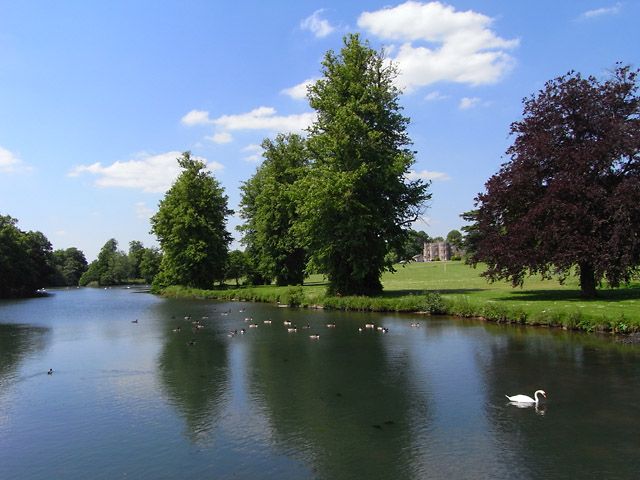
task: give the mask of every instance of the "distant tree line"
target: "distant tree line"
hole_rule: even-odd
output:
[[[130,241],[128,253],[118,251],[116,239],[107,240],[96,260],[88,264],[83,252],[76,247],[54,250],[45,235],[37,231],[23,231],[18,228],[18,220],[12,217],[0,215],[0,298],[21,297],[34,295],[38,290],[47,287],[82,286],[90,284],[100,286],[115,285],[139,281],[150,283],[159,271],[161,255],[157,248],[145,248],[140,241]]]
[[[105,286],[119,285],[133,282],[137,280],[142,280],[147,283],[151,283],[158,272],[162,256],[158,248],[145,248],[140,241],[130,241],[128,254],[118,248],[118,242],[112,238],[106,242],[99,252],[97,259],[90,263],[78,281],[79,285],[84,286],[88,285]]]
[[[18,221],[13,216],[0,216],[0,298],[31,296],[39,289],[50,286],[65,286],[78,285],[79,279],[88,266],[83,253],[74,247],[63,250],[52,250],[51,244],[44,234],[38,231],[24,231],[17,228]]]

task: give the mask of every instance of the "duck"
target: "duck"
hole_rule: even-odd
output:
[[[53,372],[52,368],[50,368],[47,373],[48,375],[52,375],[53,373]]]
[[[179,326],[177,327],[173,329],[172,328],[172,332],[176,333],[181,331],[181,327]]]
[[[132,321],[130,322],[136,324],[138,323],[138,319],[136,319]]]
[[[537,390],[533,393],[535,398],[532,398],[526,395],[520,394],[513,396],[504,395],[512,402],[518,403],[533,404],[538,405],[539,401],[538,395],[543,395],[546,399],[546,392],[543,390]]]
[[[365,328],[370,329],[371,329],[375,328],[375,324],[373,324],[367,323],[366,325],[365,323]]]
[[[270,320],[264,320],[263,323],[266,324],[270,324],[273,322]]]
[[[258,324],[252,323],[249,326],[249,328],[258,328]]]
[[[329,328],[335,328],[336,326],[336,324],[334,323],[329,323],[325,325]]]
[[[317,340],[321,337],[320,336],[319,334],[313,334],[309,335],[309,338],[313,340]]]
[[[288,328],[287,331],[288,333],[292,333],[297,332],[297,328],[295,327],[291,327],[293,328]]]
[[[286,321],[286,319],[283,323],[284,326],[289,326],[293,323],[290,321]]]
[[[421,326],[420,323],[411,323],[411,327],[415,328],[419,328]]]

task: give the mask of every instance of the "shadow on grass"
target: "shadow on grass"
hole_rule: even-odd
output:
[[[464,289],[435,289],[431,290],[419,289],[411,289],[399,290],[383,291],[380,296],[388,298],[394,298],[412,295],[426,295],[430,293],[437,293],[442,295],[453,294],[470,294],[474,292],[479,292],[485,290],[478,288],[470,288]]]
[[[590,302],[609,301],[613,302],[623,300],[640,299],[640,286],[635,286],[631,287],[625,287],[618,289],[608,289],[598,290],[596,298],[582,298],[580,289],[564,290],[522,290],[509,292],[508,296],[498,298],[495,300],[502,301],[524,300],[529,301],[559,301]]]

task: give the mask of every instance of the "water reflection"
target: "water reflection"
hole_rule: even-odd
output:
[[[515,388],[528,391],[543,387],[547,394],[547,400],[532,410],[540,415],[524,415],[529,409],[519,410],[506,403],[504,408],[488,408],[487,413],[502,447],[516,457],[526,476],[533,478],[549,475],[559,478],[610,478],[613,471],[616,478],[634,478],[640,470],[637,432],[627,426],[640,424],[640,409],[636,400],[640,395],[640,384],[629,385],[630,378],[640,379],[640,357],[638,350],[605,343],[582,335],[573,335],[560,332],[534,332],[523,330],[490,329],[494,335],[487,357],[482,356],[484,379],[491,396],[498,397]]]
[[[211,328],[196,328],[192,320],[184,320],[182,316],[173,315],[164,321],[164,334],[163,345],[159,358],[159,376],[165,391],[171,402],[185,419],[187,428],[187,435],[194,443],[202,443],[210,439],[212,429],[223,407],[223,398],[228,388],[228,361],[226,344],[221,340],[220,335]],[[204,325],[205,319],[200,324]]]
[[[640,467],[637,427],[640,423],[640,351],[636,346],[615,346],[593,336],[578,336],[556,331],[508,327],[436,317],[420,320],[421,328],[411,328],[417,317],[279,309],[268,305],[169,300],[122,291],[84,289],[2,307],[0,321],[12,320],[12,325],[0,325],[0,478],[114,478],[118,477],[181,478],[303,478],[326,479],[359,478],[635,478]],[[533,392],[542,387],[549,399],[529,408],[510,405],[503,395]],[[389,334],[370,329],[357,330],[367,322],[386,327]],[[284,320],[299,324],[298,332],[287,333]],[[227,337],[228,330],[246,328],[246,334]],[[244,318],[252,317],[258,328],[248,328]],[[203,320],[204,328],[192,328],[195,319]],[[57,372],[50,378],[45,373],[50,366]],[[320,333],[320,340],[309,339],[311,333]]]
[[[517,408],[524,409],[533,409],[537,415],[546,415],[547,405],[541,405],[533,403],[511,402],[507,402],[508,404]]]
[[[22,360],[35,352],[44,350],[50,339],[50,330],[46,328],[30,326],[18,324],[0,324],[0,395],[5,391],[8,384],[17,380],[17,373]],[[42,372],[38,372],[38,374],[46,374],[46,369],[43,368]]]
[[[407,365],[407,352],[389,351],[393,338],[374,331],[356,332],[362,320],[337,318],[337,328],[327,329],[325,323],[334,323],[334,315],[325,315],[318,319],[311,319],[311,329],[289,335],[280,320],[274,321],[264,340],[250,343],[248,353],[250,368],[248,379],[250,393],[268,416],[276,447],[302,460],[311,467],[316,478],[410,478],[416,452],[411,437],[411,415],[419,411],[422,418],[428,416],[428,409],[420,397],[414,397]],[[308,332],[320,333],[320,341],[311,340]]]

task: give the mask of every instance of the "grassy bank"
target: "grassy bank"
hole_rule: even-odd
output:
[[[413,263],[399,268],[396,273],[383,275],[384,294],[374,297],[329,297],[325,295],[325,284],[321,276],[311,277],[302,287],[281,287],[269,286],[230,288],[223,290],[198,290],[181,287],[169,287],[163,294],[170,297],[181,297],[268,302],[296,306],[348,310],[412,312],[426,312],[434,314],[447,314],[465,317],[480,317],[497,322],[552,326],[585,331],[603,331],[617,333],[627,333],[640,331],[640,282],[615,290],[605,289],[599,291],[599,298],[591,300],[581,299],[577,279],[570,279],[562,286],[556,281],[544,281],[535,278],[527,279],[523,288],[513,288],[507,283],[501,282],[490,284],[479,275],[482,270],[471,268],[460,262],[435,262],[431,263]]]

